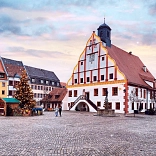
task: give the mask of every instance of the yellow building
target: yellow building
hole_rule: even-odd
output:
[[[0,97],[3,98],[7,97],[8,92],[7,94],[8,87],[7,89],[8,83],[6,73],[4,69],[1,60],[0,63]]]

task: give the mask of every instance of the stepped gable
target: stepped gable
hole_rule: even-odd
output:
[[[43,78],[44,79],[56,81],[59,81],[58,77],[56,76],[54,72],[45,70],[44,69],[34,68],[36,67],[26,66],[25,64],[25,67],[29,76],[32,77]]]
[[[129,84],[133,84],[143,86],[152,88],[144,81],[145,79],[143,78],[146,78],[147,81],[153,82],[155,78],[154,77],[147,68],[146,73],[143,69],[143,66],[145,66],[141,60],[140,59],[140,58],[134,55],[130,52],[129,53],[119,48],[114,45],[111,45],[111,49],[110,47],[106,47],[108,51],[108,53],[115,61],[119,69],[126,77],[126,80],[127,78]]]
[[[21,76],[19,75],[21,75],[23,70],[25,70],[24,66],[22,62],[23,61],[18,61],[5,58],[2,57],[2,60],[8,75],[8,76],[15,77],[17,75]]]
[[[59,102],[57,101],[61,102],[64,98],[67,93],[67,89],[65,88],[55,88],[48,94],[50,95],[48,95],[41,100],[43,102],[48,100],[50,102]]]

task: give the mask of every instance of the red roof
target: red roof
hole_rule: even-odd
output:
[[[146,87],[151,87],[146,83],[143,81],[146,80],[152,82],[153,82],[155,78],[154,77],[150,72],[147,68],[147,70],[146,73],[143,69],[143,66],[145,66],[141,60],[140,59],[140,58],[119,48],[113,45],[112,44],[110,49],[110,47],[107,47],[108,53],[116,62],[117,65],[120,71],[125,75],[128,82],[130,84],[140,85]]]
[[[42,102],[47,101],[54,102],[58,101],[56,102],[62,102],[62,101],[67,93],[67,89],[65,88],[55,88],[48,94],[50,95],[48,95],[41,100]]]

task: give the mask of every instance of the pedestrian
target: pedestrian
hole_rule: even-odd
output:
[[[58,112],[59,110],[58,106],[56,106],[55,111],[55,116],[57,117],[58,116]]]
[[[62,107],[61,105],[59,108],[59,114],[61,118]]]

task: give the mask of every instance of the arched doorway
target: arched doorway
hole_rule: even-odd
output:
[[[89,108],[87,104],[85,102],[81,102],[76,106],[75,110],[78,111],[85,111],[89,112]]]

